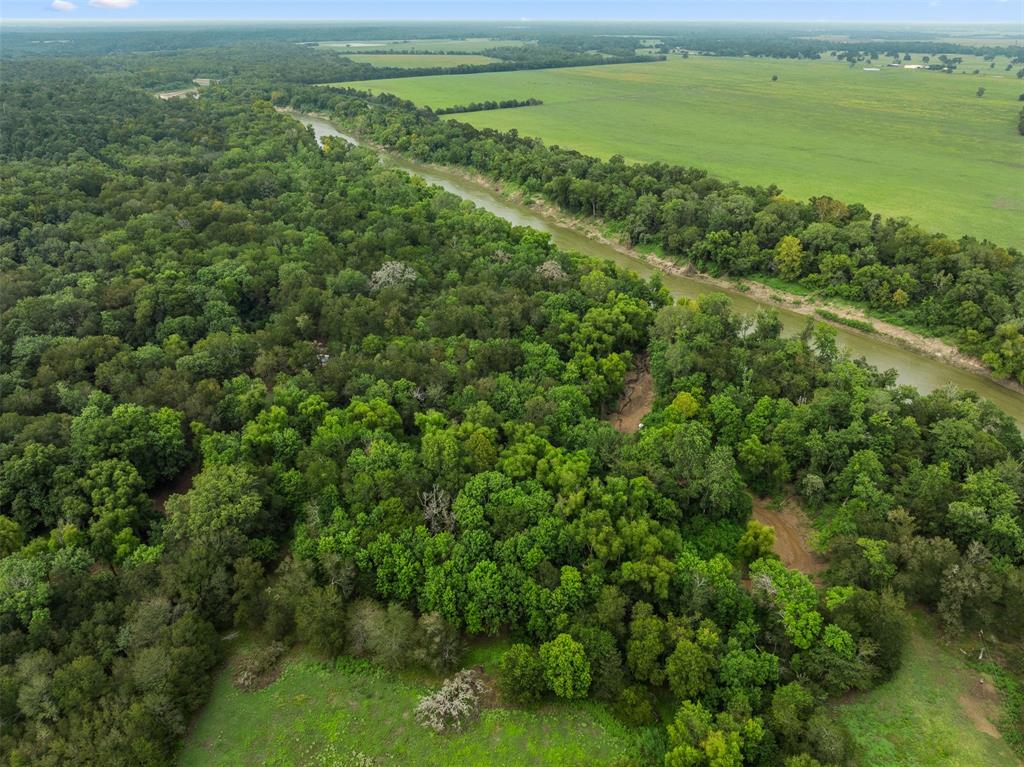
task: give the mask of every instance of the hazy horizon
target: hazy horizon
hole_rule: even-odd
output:
[[[7,0],[0,14],[3,21],[154,21],[323,21],[344,22],[417,21],[560,22],[584,21],[848,23],[859,24],[1015,24],[1024,27],[1024,0],[904,0],[895,3],[878,0],[780,0],[776,2],[757,0],[682,1],[640,0],[632,3],[567,0],[528,0],[513,3],[488,0],[450,0],[434,3],[388,0],[372,3],[326,3],[313,0],[299,0],[285,5],[267,0],[231,0],[215,3],[186,0]]]

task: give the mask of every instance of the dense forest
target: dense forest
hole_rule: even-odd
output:
[[[516,227],[379,163],[374,152],[315,138],[271,103],[330,109],[375,139],[423,157],[471,166],[530,185],[570,208],[624,220],[634,241],[659,239],[671,253],[702,254],[704,266],[747,272],[800,262],[798,278],[810,280],[830,262],[867,301],[905,288],[908,310],[942,323],[974,306],[964,329],[989,349],[995,327],[1019,327],[1020,255],[970,238],[956,243],[827,199],[801,203],[716,181],[695,170],[599,161],[506,134],[482,133],[394,102],[301,87],[275,71],[279,50],[261,45],[264,67],[189,99],[159,101],[137,81],[211,75],[201,49],[169,55],[156,74],[124,74],[113,59],[5,63],[0,132],[0,753],[8,765],[169,765],[224,653],[222,637],[239,629],[272,648],[247,660],[253,669],[296,642],[327,656],[357,654],[389,666],[459,670],[465,639],[502,633],[516,640],[501,660],[501,694],[526,706],[551,698],[600,700],[650,737],[637,765],[847,765],[850,739],[822,703],[842,692],[872,687],[899,668],[909,602],[934,610],[950,634],[981,629],[1002,637],[1024,633],[1024,438],[1010,418],[972,393],[948,389],[923,395],[842,352],[830,327],[812,324],[788,339],[772,311],[750,318],[732,314],[722,296],[674,303],[657,282],[555,248],[543,233]],[[750,520],[751,496],[795,492],[817,521],[831,562],[820,585],[772,556],[772,531]],[[649,357],[657,404],[637,434],[620,434],[604,419],[641,354]],[[946,276],[934,287],[917,268]]]
[[[1024,257],[1019,251],[967,236],[958,240],[925,231],[904,219],[884,219],[861,205],[819,196],[805,202],[786,198],[777,187],[748,187],[709,176],[705,170],[655,163],[626,163],[619,155],[605,161],[534,139],[437,118],[432,112],[386,94],[374,96],[346,89],[283,89],[274,96],[279,104],[330,112],[368,138],[423,160],[470,168],[519,187],[526,195],[541,195],[571,213],[598,217],[615,227],[629,244],[656,248],[668,256],[714,274],[776,278],[868,307],[901,324],[953,339],[962,349],[981,358],[997,375],[1024,383]]]

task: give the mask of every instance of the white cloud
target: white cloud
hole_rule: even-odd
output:
[[[138,0],[89,0],[89,5],[96,8],[113,9],[125,9],[136,5]]]
[[[74,3],[67,0],[53,0],[49,7],[54,10],[63,12],[75,10],[78,6]]]

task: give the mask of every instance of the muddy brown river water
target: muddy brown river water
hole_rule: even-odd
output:
[[[753,313],[769,305],[744,294],[680,275],[666,273],[649,264],[552,220],[536,210],[513,201],[486,185],[438,166],[421,163],[392,152],[380,152],[389,165],[400,168],[473,203],[518,226],[527,226],[548,233],[557,247],[582,253],[603,260],[609,260],[643,277],[659,272],[664,286],[676,297],[693,297],[714,292],[725,293],[737,311]],[[1024,425],[1024,396],[985,376],[968,371],[887,340],[837,326],[838,342],[855,356],[862,356],[871,364],[881,369],[896,369],[900,383],[912,385],[924,393],[950,384],[975,391],[989,399],[1014,418],[1019,425]],[[328,136],[339,137],[353,144],[361,144],[357,138],[347,134],[331,122],[318,116],[289,112],[291,116],[311,127],[319,141]],[[786,333],[797,334],[806,325],[806,316],[775,306]]]

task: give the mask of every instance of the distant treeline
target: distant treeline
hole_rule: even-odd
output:
[[[160,57],[180,51],[206,49],[208,61],[214,49],[244,45],[269,46],[280,45],[317,51],[318,42],[334,40],[361,41],[397,40],[405,50],[414,50],[416,41],[479,38],[522,42],[526,45],[496,47],[478,52],[505,61],[547,56],[552,49],[568,55],[629,60],[646,37],[659,41],[653,48],[664,54],[679,49],[710,55],[817,59],[836,49],[880,57],[894,51],[908,53],[1022,57],[1024,48],[1008,41],[1001,45],[975,45],[945,42],[935,39],[901,40],[889,39],[885,30],[865,28],[850,34],[850,40],[840,42],[824,37],[826,30],[819,27],[785,28],[745,24],[726,25],[660,24],[657,35],[648,26],[625,23],[616,26],[617,34],[609,34],[607,25],[580,23],[523,24],[514,28],[479,22],[451,22],[442,27],[411,24],[342,24],[277,28],[253,26],[172,27],[165,28],[142,26],[111,32],[110,27],[62,26],[59,36],[46,26],[5,27],[3,58],[30,56],[62,57],[99,56],[158,53]],[[320,49],[320,53],[336,57],[339,51]],[[384,53],[376,50],[359,50],[360,54]]]
[[[660,42],[655,48],[664,54],[679,49],[698,52],[703,55],[819,59],[828,53],[837,49],[845,52],[852,58],[859,56],[881,57],[906,53],[933,54],[940,51],[949,54],[983,56],[1006,56],[1016,59],[1024,55],[1024,47],[1010,44],[1001,46],[960,44],[931,40],[900,41],[886,40],[855,40],[839,42],[831,39],[757,33],[738,35],[725,31],[718,33],[696,33],[687,35],[659,37]]]
[[[530,98],[525,100],[518,100],[514,99],[498,101],[474,102],[464,105],[455,105],[433,110],[435,115],[442,115],[483,111],[535,106],[544,104],[542,100],[534,98]]]
[[[158,55],[147,53],[117,53],[93,60],[58,55],[9,61],[4,67],[28,66],[33,72],[46,71],[58,81],[65,80],[72,69],[88,66],[91,76],[113,76],[126,87],[134,86],[152,90],[191,85],[194,77],[212,78],[226,84],[260,87],[269,82],[312,84],[435,75],[462,74],[656,61],[664,56],[635,56],[616,58],[595,54],[580,54],[548,47],[526,46],[505,49],[531,51],[487,64],[458,66],[453,68],[436,66],[414,68],[382,67],[363,62],[354,62],[332,50],[280,42],[269,42],[261,45],[232,44],[207,48],[184,48],[162,52]],[[483,52],[495,58],[496,49]]]
[[[476,56],[485,55],[478,51],[456,50],[428,50],[421,48],[402,48],[383,46],[379,48],[364,49],[360,48],[352,50],[335,48],[331,47],[326,49],[340,51],[344,56],[353,55],[365,56],[370,55],[390,56],[399,55],[417,55],[428,56],[433,55],[456,56]],[[323,43],[312,43],[311,46],[320,47]]]
[[[408,68],[370,67],[371,72],[337,78],[337,82],[376,79],[387,79],[441,75],[450,75],[576,67],[631,63],[647,63],[666,60],[665,55],[636,55],[613,57],[604,54],[584,53],[577,54],[553,48],[524,47],[514,49],[492,49],[483,51],[481,55],[503,59],[492,63],[459,65],[455,67],[439,66]],[[531,55],[513,58],[498,55],[498,51],[517,50],[529,51]]]
[[[569,212],[600,218],[615,227],[631,245],[658,245],[670,258],[691,262],[707,272],[737,275],[776,275],[835,298],[852,301],[893,317],[897,322],[955,340],[962,349],[983,359],[997,375],[1024,382],[1024,314],[1019,297],[1024,289],[1024,259],[1020,252],[967,236],[957,239],[926,231],[904,219],[884,219],[858,203],[849,204],[824,196],[802,202],[784,197],[778,187],[746,187],[709,176],[705,170],[658,163],[628,165],[620,155],[603,161],[566,148],[545,146],[541,140],[439,119],[431,112],[386,94],[374,98],[354,90],[297,90],[279,101],[299,108],[333,112],[366,136],[422,160],[466,167],[521,186],[527,194],[541,195]]]

